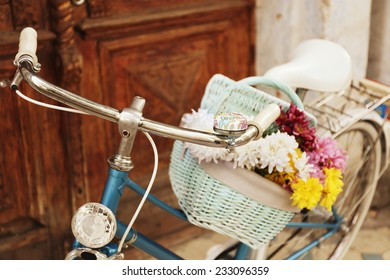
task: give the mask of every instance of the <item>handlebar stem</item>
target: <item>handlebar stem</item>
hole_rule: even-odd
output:
[[[134,166],[131,159],[131,152],[142,114],[143,109],[145,104],[145,100],[141,97],[135,96],[131,105],[130,108],[126,108],[121,112],[118,124],[119,131],[122,138],[120,143],[119,148],[116,154],[108,159],[111,168],[121,171],[130,171]]]

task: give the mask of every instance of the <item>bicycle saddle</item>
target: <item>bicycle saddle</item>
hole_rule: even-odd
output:
[[[351,81],[351,60],[347,51],[341,46],[333,42],[321,39],[312,39],[302,42],[293,52],[290,61],[284,64],[275,67],[266,72],[265,76],[275,79],[294,88],[302,88],[320,91],[339,91],[348,87]]]

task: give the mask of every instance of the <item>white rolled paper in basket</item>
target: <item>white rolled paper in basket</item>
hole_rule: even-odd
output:
[[[176,141],[172,150],[169,172],[172,187],[180,206],[187,216],[189,221],[198,226],[206,228],[240,241],[253,248],[257,248],[273,239],[286,225],[299,210],[291,205],[289,193],[280,186],[253,172],[242,169],[232,169],[229,163],[223,164],[199,164],[197,159],[193,158],[188,150],[183,150],[184,142]],[[269,104],[276,103],[284,109],[288,108],[290,104],[241,82],[236,82],[222,75],[218,74],[212,77],[207,86],[201,104],[201,109],[207,109],[209,113],[232,112],[238,112],[248,116],[255,116]],[[307,113],[312,125],[316,123],[316,119]]]
[[[218,163],[210,162],[204,162],[204,161],[199,164],[205,172],[209,175],[232,189],[237,191],[251,199],[267,206],[280,210],[298,213],[302,210],[292,205],[290,197],[291,197],[291,193],[272,181],[267,179],[260,175],[252,171],[246,169],[233,167],[233,162],[222,161]]]

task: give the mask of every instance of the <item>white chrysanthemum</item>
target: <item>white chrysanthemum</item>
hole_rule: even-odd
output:
[[[213,132],[214,119],[214,115],[209,113],[204,109],[199,109],[198,111],[192,110],[192,114],[187,114],[183,116],[182,122],[182,126],[188,128],[208,132]],[[218,160],[224,159],[229,152],[227,149],[210,147],[189,143],[185,143],[184,148],[188,149],[193,157],[197,158],[199,163],[204,160],[204,161],[209,162],[214,161],[212,162],[218,163]]]
[[[298,176],[303,180],[306,182],[309,177],[310,177],[310,173],[315,172],[315,169],[313,164],[309,163],[309,158],[306,153],[304,151],[300,157],[293,157],[293,159],[294,165],[298,172]]]
[[[234,168],[238,167],[243,168],[245,168],[251,170],[259,163],[259,157],[260,155],[259,150],[260,140],[256,141],[252,141],[242,146],[235,148],[231,153],[226,156],[225,160],[230,161],[234,161]]]
[[[185,114],[183,117],[182,122],[182,126],[188,128],[209,132],[213,132],[214,118],[214,114],[211,114],[206,111],[208,110],[202,109],[198,109],[198,111],[192,110],[192,114]]]
[[[275,168],[278,172],[285,172],[289,173],[293,171],[293,169],[290,164],[290,154],[292,157],[296,157],[296,153],[295,149],[298,148],[298,144],[293,136],[291,136],[286,133],[280,133],[279,131],[259,140],[259,164],[261,169],[268,167],[268,173],[271,174]]]
[[[204,160],[208,163],[211,162],[218,163],[218,160],[224,160],[230,151],[228,149],[220,148],[216,148],[199,145],[190,143],[186,143],[184,147],[188,149],[193,157],[197,158],[199,163]]]

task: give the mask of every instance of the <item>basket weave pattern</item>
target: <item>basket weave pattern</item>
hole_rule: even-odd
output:
[[[275,237],[293,217],[294,213],[271,208],[246,197],[240,193],[219,182],[210,176],[200,168],[196,160],[192,158],[188,151],[185,154],[183,159],[181,159],[183,146],[182,142],[175,142],[171,160],[170,173],[171,180],[174,192],[178,199],[179,205],[186,214],[190,223],[200,226],[241,241],[254,248],[258,247],[260,244],[265,243]]]
[[[266,243],[277,235],[293,217],[294,213],[270,207],[253,200],[225,185],[209,175],[201,168],[196,159],[192,157],[189,151],[183,148],[184,142],[176,141],[172,150],[169,174],[173,190],[178,199],[179,204],[191,223],[201,227],[209,229],[240,241],[255,249]],[[217,73],[208,83],[201,104],[201,109],[207,109],[210,113],[229,112],[239,112],[247,116],[257,115],[265,106],[271,103],[276,103],[287,109],[290,104],[286,102],[240,82],[235,82]],[[309,116],[314,124],[315,119]]]

